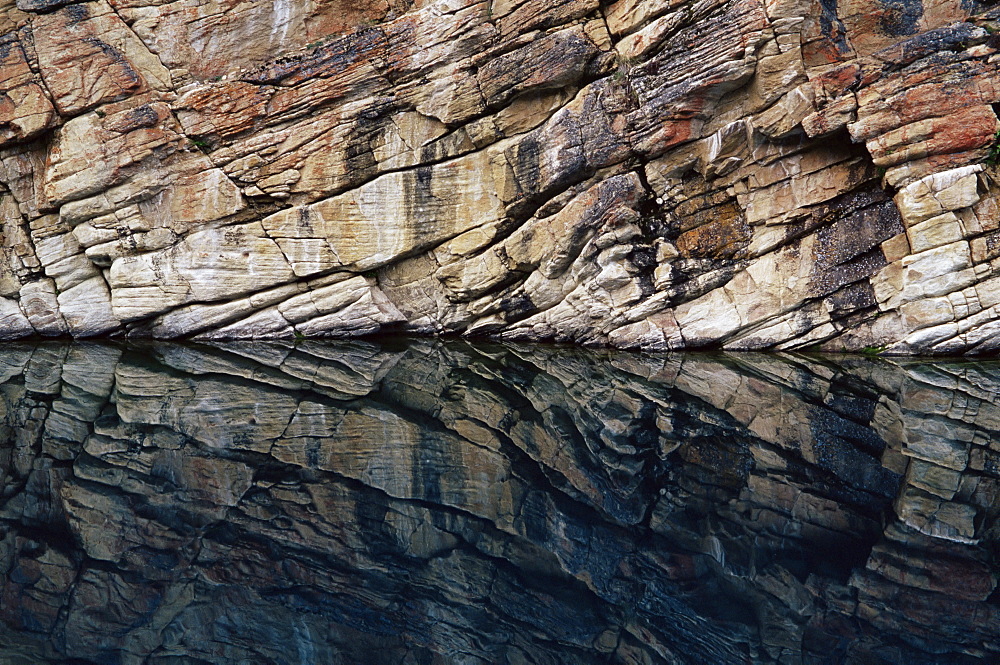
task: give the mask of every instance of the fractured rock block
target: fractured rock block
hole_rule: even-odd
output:
[[[73,116],[105,102],[117,100],[148,90],[167,91],[171,86],[170,76],[163,66],[104,0],[65,6],[51,13],[32,16],[31,24],[35,50],[41,75],[56,107],[62,115]]]
[[[96,114],[87,114],[73,119],[62,127],[49,152],[45,174],[44,193],[50,202],[57,205],[104,191],[127,180],[147,158],[158,161],[176,150],[181,140],[169,109],[163,103],[152,103],[121,111],[102,118]]]
[[[268,237],[259,222],[202,231],[192,234],[176,245],[165,250],[116,259],[110,268],[109,281],[112,291],[114,318],[128,321],[160,313],[179,305],[197,301],[205,302],[226,300],[294,280],[294,274],[286,258],[275,241]]]
[[[431,167],[385,175],[349,193],[327,199],[307,207],[288,209],[264,219],[263,224],[268,234],[294,258],[292,265],[301,277],[321,268],[341,266],[357,270],[367,270],[440,243],[472,228],[500,219],[504,215],[495,191],[502,190],[487,153],[481,152],[463,158]]]
[[[0,144],[7,141],[27,139],[54,125],[57,118],[54,108],[37,75],[30,68],[22,45],[16,33],[0,37],[0,120]]]

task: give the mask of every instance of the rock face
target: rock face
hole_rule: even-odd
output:
[[[1000,367],[964,362],[917,364],[846,356],[836,359],[773,354],[647,356],[531,346],[509,347],[423,340],[408,346],[306,341],[291,343],[114,346],[98,344],[5,344],[0,352],[0,661],[7,663],[329,663],[554,664],[611,663],[828,664],[915,663],[993,663],[1000,657],[996,554],[1000,535]]]
[[[568,341],[627,348],[874,349],[891,353],[987,353],[1000,348],[1000,187],[997,183],[1000,13],[975,0],[427,0],[234,2],[230,0],[6,0],[0,3],[0,207],[4,222],[0,263],[0,337],[121,335],[205,339],[352,336],[386,330]]]

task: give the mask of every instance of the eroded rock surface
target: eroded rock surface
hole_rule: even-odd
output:
[[[404,346],[307,341],[290,344],[224,342],[198,346],[6,345],[0,352],[0,480],[0,661],[18,663],[336,662],[391,663],[829,663],[832,652],[840,663],[990,663],[1000,656],[1000,609],[996,604],[1000,447],[1000,370],[995,363],[898,364],[850,356],[835,360],[782,354],[654,358],[547,348],[424,342]]]
[[[1000,199],[996,163],[1000,12],[977,0],[611,0],[284,0],[272,3],[176,0],[21,0],[0,5],[0,212],[4,221],[0,278],[0,337],[55,334],[233,338],[352,336],[387,330],[660,349],[681,348],[879,350],[894,353],[987,353],[1000,346]],[[350,304],[307,313],[288,299],[328,300],[332,283],[367,284]]]

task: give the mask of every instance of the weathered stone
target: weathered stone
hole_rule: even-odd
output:
[[[5,217],[0,296],[20,297],[32,323],[52,335],[65,320],[74,334],[129,331],[130,335],[360,335],[385,328],[659,348],[718,345],[744,349],[822,345],[839,351],[880,345],[899,352],[985,350],[994,321],[989,284],[996,271],[997,193],[991,166],[1000,91],[988,29],[996,20],[956,0],[866,6],[853,0],[832,6],[815,0],[617,0],[604,6],[594,0],[415,1],[352,4],[337,0],[257,5],[224,0],[166,2],[25,0],[4,7],[0,49],[0,207]],[[359,285],[352,303],[297,319],[298,299],[343,281]],[[74,288],[103,313],[113,304],[106,326],[64,298]]]
[[[104,0],[66,6],[52,13],[38,15],[32,18],[31,26],[37,60],[41,75],[57,109],[64,115],[75,115],[104,102],[115,101],[147,90],[166,91],[171,88],[171,79],[165,68]]]
[[[170,308],[196,301],[225,300],[293,280],[294,274],[285,256],[259,223],[246,224],[204,231],[193,234],[176,246],[153,253],[117,259],[111,266],[109,280],[115,317],[125,321],[164,312]],[[246,279],[247,274],[253,277],[249,284]]]
[[[911,253],[917,253],[943,245],[962,240],[964,235],[959,219],[953,214],[949,212],[924,221],[908,228],[907,233]]]
[[[17,301],[7,298],[0,298],[0,338],[7,340],[14,339],[32,334],[34,329],[26,316],[21,310]]]
[[[61,128],[48,156],[44,192],[47,199],[56,205],[99,193],[123,182],[148,158],[168,154],[176,149],[181,139],[175,131],[169,109],[163,104],[156,103],[122,111],[102,118],[93,113],[74,118]]]
[[[69,332],[69,328],[64,320],[58,303],[55,283],[51,280],[43,280],[36,282],[32,282],[21,287],[19,302],[21,309],[37,333],[44,336],[54,336],[63,335]]]
[[[386,175],[351,193],[325,200],[308,207],[290,209],[263,220],[264,229],[287,251],[293,268],[300,277],[326,269],[342,266],[358,270],[366,270],[440,243],[483,223],[493,222],[503,217],[502,205],[495,192],[504,190],[505,186],[497,181],[506,174],[496,170],[487,153],[477,153],[469,157],[417,171]]]
[[[57,297],[62,315],[71,333],[78,337],[86,337],[98,335],[112,331],[120,326],[120,320],[112,311],[111,293],[103,276],[96,276],[62,292]]]
[[[0,39],[0,81],[4,81],[0,89],[0,142],[22,140],[33,137],[54,124],[56,120],[55,110],[37,75],[30,69],[21,41],[9,34]]]
[[[902,215],[909,226],[947,212],[972,206],[980,200],[978,192],[978,180],[975,174],[981,170],[981,166],[970,166],[928,176],[903,188],[897,195],[896,201]]]

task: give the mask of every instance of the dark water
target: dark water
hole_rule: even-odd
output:
[[[216,346],[10,345],[0,348],[2,439],[0,458],[0,665],[45,663],[516,664],[661,663],[1000,663],[1000,604],[996,590],[1000,463],[1000,364],[782,355],[677,355],[656,357],[566,349],[428,342]]]

